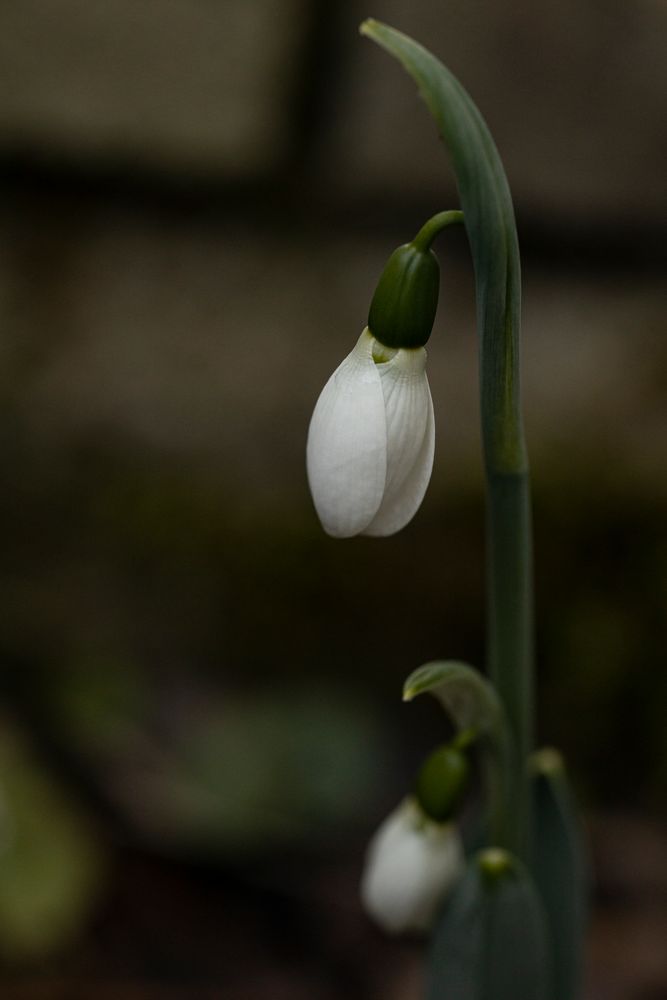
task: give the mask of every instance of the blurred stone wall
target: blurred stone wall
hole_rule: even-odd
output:
[[[28,3],[0,9],[0,58],[6,82],[0,92],[0,149],[6,165],[1,275],[6,364],[23,418],[34,433],[62,441],[104,426],[163,447],[208,452],[253,486],[269,460],[294,482],[308,410],[324,375],[363,323],[367,301],[388,249],[408,236],[431,210],[457,202],[452,179],[428,115],[396,66],[355,33],[364,11],[359,3],[255,2]],[[427,41],[463,79],[488,118],[507,165],[523,235],[526,276],[526,390],[532,446],[576,463],[569,439],[599,457],[601,434],[610,463],[664,485],[665,467],[653,457],[665,452],[663,294],[656,254],[664,211],[664,7],[641,0],[615,8],[605,4],[435,3],[380,3],[374,14]],[[432,382],[442,397],[442,454],[446,457],[475,447],[474,354],[470,280],[464,242],[453,235],[441,242],[445,263],[439,337],[432,342]]]
[[[184,170],[199,174],[250,176],[276,168],[290,140],[290,97],[298,81],[295,57],[303,42],[303,29],[308,13],[306,0],[254,0],[250,3],[176,0],[115,1],[51,0],[45,3],[28,0],[19,4],[5,4],[0,15],[0,54],[4,76],[1,145],[6,153],[25,147],[48,157],[86,158],[92,166],[116,161],[126,169]]]
[[[0,146],[7,154],[23,148],[45,157],[86,158],[92,166],[116,161],[128,170],[183,171],[225,179],[271,174],[288,156],[302,124],[294,115],[306,98],[311,117],[321,116],[318,181],[346,194],[413,198],[416,191],[441,199],[444,172],[428,117],[419,112],[415,94],[388,60],[357,37],[355,28],[365,15],[365,6],[350,0],[335,4],[310,0],[193,0],[103,3],[98,0],[27,1],[4,5],[0,15],[0,56],[3,68]],[[529,211],[579,221],[650,222],[664,210],[665,9],[651,0],[638,0],[615,6],[600,2],[527,4],[514,0],[437,3],[432,0],[381,0],[372,14],[424,40],[445,59],[478,101],[499,141],[518,204]]]
[[[363,6],[299,0],[120,2],[27,2],[0,6],[0,158],[4,175],[0,238],[4,434],[16,510],[23,507],[23,482],[31,482],[33,503],[48,506],[50,491],[80,489],[77,455],[114,452],[195,471],[212,485],[222,518],[254,510],[276,527],[288,516],[316,532],[305,481],[302,450],[311,406],[328,373],[355,341],[383,260],[434,211],[457,203],[452,177],[429,117],[400,69],[356,33]],[[615,7],[602,3],[434,2],[384,0],[373,13],[427,42],[459,75],[482,107],[505,160],[517,207],[525,270],[525,397],[536,492],[581,493],[590,513],[613,496],[664,504],[667,485],[667,343],[664,336],[664,115],[666,63],[660,52],[667,21],[665,6],[642,0]],[[453,231],[441,239],[443,285],[436,335],[429,346],[431,378],[438,416],[438,460],[424,510],[431,517],[453,497],[480,493],[473,290],[464,236]]]

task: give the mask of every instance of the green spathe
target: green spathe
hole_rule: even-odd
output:
[[[439,291],[439,263],[433,251],[417,247],[413,242],[401,246],[392,253],[381,276],[370,306],[368,321],[368,327],[375,338],[388,347],[397,349],[423,347],[431,334],[437,308]]]

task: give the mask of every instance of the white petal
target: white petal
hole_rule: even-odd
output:
[[[387,423],[387,470],[384,496],[377,513],[364,532],[368,535],[385,536],[397,532],[411,520],[423,500],[431,475],[434,457],[435,427],[432,400],[425,371],[426,353],[423,348],[408,350],[400,350],[391,361],[377,366],[381,376]]]
[[[426,818],[414,799],[407,798],[382,824],[369,845],[361,887],[362,900],[367,911],[386,931],[393,933],[428,930],[436,917],[439,906],[462,872],[464,861],[460,837],[454,824],[438,824]]]
[[[319,397],[309,427],[307,449],[307,468],[310,487],[316,509],[325,531],[335,537],[349,537],[361,533],[375,516],[383,496],[385,484],[387,436],[384,399],[379,370],[372,357],[374,338],[365,329],[355,347],[330,378]]]

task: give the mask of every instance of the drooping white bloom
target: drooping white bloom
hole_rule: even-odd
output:
[[[318,515],[326,532],[335,537],[349,537],[359,534],[383,536],[397,532],[411,520],[421,503],[431,476],[434,452],[434,418],[430,390],[425,372],[426,354],[424,347],[392,350],[379,343],[366,327],[352,351],[332,375],[319,397],[310,424],[307,447],[307,465],[310,488]]]
[[[436,823],[425,815],[414,798],[408,797],[383,822],[369,844],[361,885],[361,895],[365,909],[386,932],[393,933],[412,931],[426,932],[433,923],[443,900],[463,872],[464,858],[460,836],[454,823]]]

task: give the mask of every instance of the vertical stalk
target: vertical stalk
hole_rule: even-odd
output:
[[[529,848],[529,804],[526,785],[526,761],[533,742],[532,613],[530,507],[528,476],[527,471],[505,474],[489,473],[487,481],[487,514],[488,552],[487,613],[488,671],[505,707],[513,740],[511,774],[509,778],[509,800],[506,804],[506,828],[512,849],[519,855],[525,857]]]
[[[529,475],[521,409],[519,361],[519,324],[518,320],[501,325],[480,322],[480,393],[486,491],[487,553],[487,671],[506,709],[512,740],[512,757],[505,827],[510,849],[525,858],[529,849],[530,823],[526,762],[533,745],[533,717],[534,711],[532,535]],[[517,249],[514,268],[510,264],[506,277],[508,306],[516,316],[520,307],[520,280]]]

